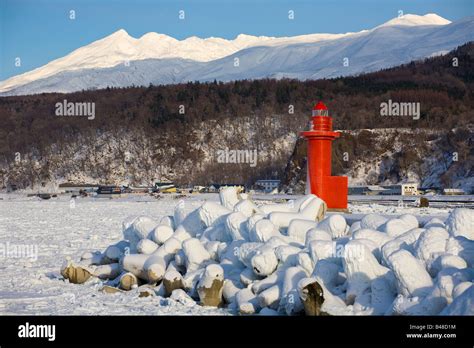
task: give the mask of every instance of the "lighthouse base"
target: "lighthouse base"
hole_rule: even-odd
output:
[[[348,197],[348,178],[341,176],[325,176],[321,177],[310,177],[310,187],[311,193],[316,195],[320,198],[325,201],[329,209],[340,209],[342,210],[347,209]]]

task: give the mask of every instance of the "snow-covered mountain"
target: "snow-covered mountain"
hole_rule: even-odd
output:
[[[280,38],[260,36],[240,35],[233,40],[191,37],[181,41],[162,34],[149,33],[136,40],[123,29],[107,37],[80,48],[35,70],[11,78],[0,83],[0,95],[18,95],[48,92],[72,92],[77,90],[155,84],[166,84],[200,80],[200,81],[250,79],[270,77],[281,78],[313,79],[351,75],[378,70],[449,51],[459,45],[474,40],[474,16],[453,23],[435,14],[420,16],[407,14],[389,21],[373,29],[355,33],[335,34],[315,34]]]

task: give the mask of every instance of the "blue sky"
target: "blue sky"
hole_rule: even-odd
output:
[[[433,12],[452,21],[474,14],[474,0],[292,0],[154,0],[0,0],[0,80],[25,72],[45,64],[51,60],[61,57],[75,49],[104,37],[122,28],[135,38],[151,31],[162,33],[181,39],[194,35],[201,37],[217,36],[230,39],[241,33],[254,35],[285,36],[313,33],[338,33],[371,28],[397,16],[400,9],[405,13],[424,14]],[[293,10],[295,14],[294,20],[288,20],[288,10]],[[180,20],[178,16],[180,9],[185,11],[185,20]],[[76,14],[75,20],[69,19],[69,10],[74,10]],[[15,57],[21,57],[21,67],[15,67]]]

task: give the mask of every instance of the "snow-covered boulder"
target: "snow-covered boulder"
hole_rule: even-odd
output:
[[[314,199],[315,195],[307,195],[295,200],[291,200],[285,203],[267,204],[260,207],[260,209],[263,213],[267,215],[273,212],[297,212],[305,207],[310,201]]]
[[[470,240],[474,240],[474,210],[465,208],[455,208],[448,217],[445,223],[448,231],[451,235],[455,237],[462,236]]]
[[[240,212],[249,218],[250,217],[256,214],[263,214],[262,212],[254,202],[248,199],[244,199],[246,200],[242,200],[235,204],[234,208],[234,212]]]
[[[418,228],[417,229],[413,229],[403,234],[398,236],[395,238],[384,243],[381,248],[382,256],[382,263],[386,265],[388,258],[392,253],[402,249],[408,251],[413,254],[415,253],[414,245],[420,236],[426,229]]]
[[[130,250],[130,243],[127,241],[123,241],[123,240],[119,242],[112,245],[108,246],[104,252],[105,255],[107,259],[113,261],[111,262],[116,262],[120,260],[121,257],[125,254],[126,250]]]
[[[243,213],[239,212],[232,212],[225,217],[224,222],[228,236],[230,240],[248,240],[249,238],[247,228],[247,217]]]
[[[447,240],[446,247],[446,252],[453,255],[457,255],[464,259],[469,267],[474,268],[474,241],[466,238],[462,236],[452,237]]]
[[[430,265],[428,271],[432,277],[436,277],[439,272],[443,269],[450,268],[462,269],[467,268],[467,264],[465,260],[459,256],[455,255],[447,254],[442,254],[435,259]]]
[[[353,234],[353,239],[367,239],[371,240],[376,243],[379,248],[380,248],[393,239],[394,238],[390,236],[385,233],[369,229],[362,228],[364,229],[360,229]]]
[[[207,306],[212,306],[216,307],[221,305],[222,301],[222,297],[224,281],[224,271],[222,267],[218,265],[213,264],[207,266],[204,272],[201,277],[197,286],[197,291],[202,305]]]
[[[175,223],[174,218],[173,216],[163,216],[160,221],[159,225],[164,226],[169,226],[173,231],[176,227]]]
[[[149,237],[151,233],[158,224],[150,218],[145,216],[140,216],[134,219],[132,223],[125,226],[126,227],[123,231],[123,235],[125,240],[129,241],[130,245],[130,252],[133,253],[137,252],[137,245],[140,240],[145,239]]]
[[[258,312],[261,308],[261,307],[255,294],[249,288],[245,288],[238,291],[235,296],[235,300],[239,313],[244,314],[253,314]]]
[[[397,280],[398,292],[404,296],[413,296],[424,297],[430,292],[433,285],[433,281],[429,274],[426,270],[422,262],[406,250],[398,250],[387,257],[387,262],[390,268],[394,273]]]
[[[266,219],[262,219],[257,221],[249,236],[249,240],[253,242],[260,242],[265,243],[271,238],[275,236],[281,236],[278,227],[273,224],[270,220]]]
[[[253,270],[257,275],[261,276],[265,276],[269,275],[275,271],[278,265],[278,259],[274,251],[275,250],[270,250],[259,253],[252,257],[251,261],[251,265]]]
[[[327,232],[335,239],[344,236],[348,230],[347,228],[347,224],[345,219],[342,215],[338,214],[334,214],[325,218],[318,223],[316,228]]]
[[[452,303],[445,308],[440,314],[443,315],[465,315],[474,316],[474,286],[471,285],[468,289],[466,289],[458,296],[454,299]]]
[[[379,230],[388,234],[388,235],[392,237],[396,237],[412,229],[412,226],[408,223],[400,218],[395,218],[387,221],[386,223],[379,227]]]
[[[306,273],[299,267],[290,267],[286,269],[283,279],[283,283],[281,289],[281,298],[278,311],[285,313],[288,315],[294,315],[298,314],[304,310],[304,307],[300,297],[300,290],[298,286],[299,281],[307,277]]]
[[[294,240],[303,244],[305,243],[306,239],[307,232],[317,226],[317,221],[299,219],[295,219],[290,222],[290,223],[287,230],[287,236],[288,236]]]
[[[356,240],[353,240],[345,245],[343,264],[344,271],[347,277],[347,288],[346,299],[347,303],[354,303],[358,297],[364,295],[370,288],[372,281],[389,273],[389,269],[380,265],[368,247],[360,241]]]
[[[432,227],[422,233],[421,234],[415,245],[415,256],[419,259],[423,261],[427,266],[440,254],[444,253],[446,251],[447,241],[449,237],[448,232],[444,229],[439,227]]]
[[[137,244],[136,249],[137,247],[137,252],[141,254],[151,254],[159,248],[158,244],[157,244],[151,240],[147,239],[141,239]]]
[[[332,236],[329,232],[322,230],[317,229],[319,228],[313,228],[308,231],[307,230],[305,241],[305,246],[309,246],[310,243],[315,240],[332,241],[333,237]]]
[[[182,276],[179,272],[171,270],[165,273],[163,277],[163,284],[165,291],[165,296],[170,296],[174,290],[179,289],[183,289],[184,287],[184,281]]]
[[[225,187],[221,188],[219,193],[220,203],[221,206],[226,208],[231,211],[234,210],[235,205],[239,202],[239,190],[238,188],[234,186],[229,186],[231,187]]]
[[[197,270],[203,266],[204,266],[206,261],[211,261],[211,256],[209,253],[200,242],[197,238],[192,238],[187,240],[182,243],[182,248],[186,258],[186,268],[188,272]]]
[[[208,202],[203,203],[199,209],[197,209],[197,214],[199,218],[193,221],[194,224],[198,224],[198,226],[201,222],[204,226],[206,228],[214,224],[223,223],[228,214],[232,213],[232,210],[221,205],[217,203],[208,201]]]
[[[427,229],[431,227],[437,227],[446,228],[444,221],[438,218],[433,218],[431,219],[423,225],[423,228]]]
[[[161,245],[168,239],[173,235],[174,231],[172,227],[166,224],[167,225],[159,223],[161,224],[157,226],[152,230],[151,235],[151,240],[155,242],[156,244]]]
[[[299,219],[315,221],[320,221],[324,215],[327,208],[325,202],[319,198],[313,195],[306,201],[301,206],[298,212],[271,212],[269,215],[269,220],[276,226],[281,229],[287,229],[292,220]]]
[[[388,221],[388,219],[380,215],[376,214],[368,214],[361,219],[360,224],[360,229],[364,229],[379,230],[377,229]]]

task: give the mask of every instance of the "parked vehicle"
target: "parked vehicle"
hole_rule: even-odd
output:
[[[121,194],[121,188],[118,186],[99,186],[98,191],[97,189],[97,194]]]

